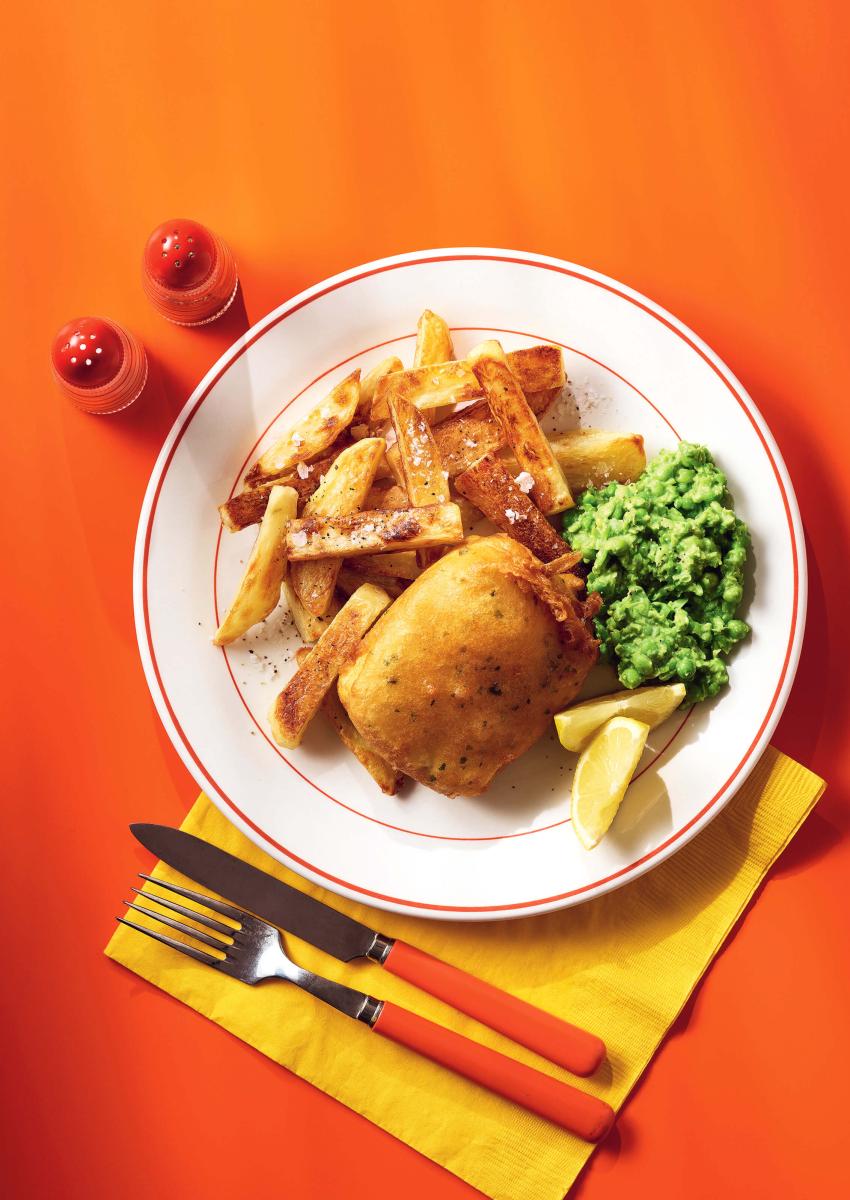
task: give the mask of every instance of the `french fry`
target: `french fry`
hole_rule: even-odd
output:
[[[421,569],[417,563],[415,553],[410,551],[403,551],[371,555],[349,561],[345,561],[343,565],[353,570],[367,571],[371,574],[378,576],[401,579],[409,582],[417,578],[421,573]]]
[[[353,724],[339,698],[335,688],[331,687],[321,704],[321,709],[340,739],[372,777],[384,793],[391,796],[397,794],[404,777],[383,758],[371,748]],[[311,651],[305,647],[296,652],[297,665],[302,666]]]
[[[399,597],[408,583],[392,578],[381,576],[368,571],[358,571],[353,569],[353,565],[356,560],[350,560],[349,566],[345,566],[340,570],[337,582],[339,589],[347,595],[352,595],[359,587],[368,582],[384,589],[393,600]],[[372,562],[374,558],[380,556],[369,556],[361,561],[368,563]]]
[[[399,488],[404,489],[405,485],[404,477],[397,445],[393,444],[388,447],[385,456],[385,463],[391,477]],[[389,426],[386,433],[392,432]]]
[[[461,495],[457,494],[454,499],[460,511],[465,536],[468,536],[475,531],[482,519],[482,512],[478,507]]]
[[[577,493],[591,486],[601,487],[609,481],[631,482],[645,470],[646,458],[642,435],[587,427],[549,436],[548,440],[572,492]],[[452,415],[432,432],[444,468],[452,479],[484,455],[504,447],[504,437],[485,400]],[[223,524],[230,530],[239,530],[261,520],[273,482],[241,493],[219,507]],[[340,450],[334,447],[334,455],[310,464],[310,473],[304,481],[294,471],[280,478],[279,483],[296,488],[302,501],[310,495]],[[382,482],[372,489],[364,504],[365,508],[401,508],[410,506],[403,488]],[[521,469],[509,452],[502,452],[508,471],[516,475]]]
[[[304,507],[303,517],[343,516],[359,510],[372,486],[377,469],[386,448],[386,442],[380,438],[369,438],[355,443],[337,457],[329,469],[323,481]],[[326,559],[319,561],[293,564],[290,573],[291,586],[304,608],[315,617],[323,616],[329,609],[341,560]]]
[[[276,698],[268,716],[273,736],[277,744],[291,749],[298,746],[309,723],[315,715],[342,667],[354,653],[360,640],[392,601],[383,589],[367,583],[362,585],[348,600],[322,634],[304,663]]]
[[[538,417],[543,416],[563,389],[560,387],[555,388],[525,393],[526,399],[533,413]]]
[[[284,533],[288,524],[296,515],[297,495],[292,488],[274,486],[271,490],[266,510],[240,586],[234,599],[213,639],[214,643],[219,646],[230,644],[271,613],[279,602],[286,565]]]
[[[387,401],[391,420],[396,436],[395,450],[398,454],[406,491],[412,508],[449,502],[448,476],[444,473],[431,429],[423,413],[403,397],[390,391]],[[432,548],[417,550],[417,561],[423,569],[439,557],[439,551]]]
[[[601,487],[610,481],[627,482],[635,480],[645,470],[646,460],[643,437],[639,434],[617,432],[592,428],[573,430],[549,437],[550,444],[571,489],[577,492],[592,486]]]
[[[218,507],[222,525],[230,532],[235,532],[261,521],[267,507],[271,488],[246,489]]]
[[[481,387],[469,366],[463,361],[450,361],[384,376],[378,383],[372,407],[370,420],[373,427],[388,417],[387,397],[391,392],[402,397],[418,408],[428,410],[479,398],[482,394]]]
[[[233,532],[259,522],[265,511],[271,488],[278,485],[294,488],[298,495],[299,502],[305,502],[311,496],[334,461],[352,442],[344,434],[334,445],[328,455],[309,464],[299,463],[295,469],[288,471],[276,478],[246,489],[218,507],[223,526]]]
[[[369,510],[342,517],[309,517],[290,522],[286,539],[287,553],[291,562],[322,558],[349,558],[395,550],[411,550],[437,545],[456,544],[464,539],[460,514],[456,505],[449,503],[439,505],[390,511],[382,510]]]
[[[360,389],[360,397],[353,421],[366,423],[370,422],[370,416],[376,389],[381,379],[392,373],[404,371],[404,366],[402,360],[393,354],[385,358],[368,372],[361,380]]]
[[[484,342],[469,358],[476,376],[486,392],[491,411],[501,426],[505,439],[509,443],[522,470],[532,476],[534,483],[532,495],[537,506],[546,514],[556,513],[572,506],[574,502],[562,471],[521,389],[507,364],[503,351],[497,341]]]
[[[420,316],[417,326],[417,337],[413,361],[413,369],[446,362],[455,359],[455,354],[450,331],[446,321],[427,308]]]
[[[300,636],[305,643],[315,643],[336,615],[340,608],[340,604],[336,597],[332,597],[327,613],[320,617],[314,616],[304,608],[287,579],[284,579],[283,592],[296,628]]]
[[[333,389],[327,397],[264,452],[245,477],[246,484],[250,485],[274,478],[294,467],[299,462],[307,462],[320,456],[352,422],[360,396],[359,369],[354,371]]]
[[[364,502],[363,508],[390,510],[411,507],[405,489],[391,481],[382,481],[373,486]]]
[[[450,330],[445,320],[427,308],[420,316],[417,326],[417,339],[414,353],[413,368],[442,363],[456,358]],[[452,410],[453,406],[428,409],[427,418],[430,425],[440,424]]]
[[[491,455],[486,455],[456,478],[454,482],[458,491],[481,510],[498,528],[527,547],[544,563],[564,555],[565,543],[536,506],[522,490],[502,463]]]
[[[433,430],[434,438],[443,468],[448,471],[451,478],[464,471],[485,453],[491,453],[503,446],[505,440],[501,427],[494,418],[487,402],[483,401],[453,414]]]
[[[552,389],[560,390],[566,382],[562,351],[559,346],[543,343],[506,353],[505,358],[521,389],[527,396],[529,392],[535,393]]]
[[[471,361],[468,355],[466,360],[447,361],[396,373],[391,377],[385,376],[377,386],[370,419],[373,426],[387,417],[386,395],[390,387],[421,409],[431,411],[448,405],[480,399],[485,393],[470,369]],[[552,389],[561,390],[566,380],[561,349],[547,344],[538,344],[507,354],[506,360],[522,390],[536,393]]]
[[[448,481],[443,471],[433,434],[422,412],[402,396],[389,392],[388,399],[390,417],[396,436],[396,444],[405,486],[411,508],[447,503],[449,499]]]
[[[645,470],[646,460],[643,437],[638,434],[587,428],[551,435],[548,440],[572,491],[579,492],[590,486],[602,487],[609,482],[632,482]],[[507,451],[502,456],[508,470],[514,472],[520,470],[516,460]]]

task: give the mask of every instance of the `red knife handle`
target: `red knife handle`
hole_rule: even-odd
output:
[[[383,964],[391,972],[538,1054],[578,1075],[590,1075],[598,1068],[605,1054],[605,1045],[599,1037],[577,1027],[400,940],[395,940]]]
[[[385,1001],[373,1026],[375,1032],[418,1053],[590,1142],[597,1142],[610,1130],[615,1114],[607,1103],[402,1008]]]

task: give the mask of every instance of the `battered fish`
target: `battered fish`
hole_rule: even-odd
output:
[[[338,693],[351,719],[365,740],[397,769],[443,794],[473,796],[483,793],[497,772],[537,741],[555,714],[575,698],[598,655],[590,621],[595,604],[576,599],[568,577],[550,577],[528,549],[504,534],[467,541],[431,566],[401,595],[364,638],[354,659],[339,674]]]

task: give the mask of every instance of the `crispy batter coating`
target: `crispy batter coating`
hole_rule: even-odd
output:
[[[558,576],[550,579],[542,566],[525,547],[502,534],[466,542],[429,568],[407,588],[364,638],[356,655],[339,673],[338,694],[360,734],[397,769],[444,794],[474,796],[484,792],[495,774],[539,739],[555,713],[573,701],[598,654],[584,605]]]

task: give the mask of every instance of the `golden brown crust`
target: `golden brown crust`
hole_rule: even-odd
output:
[[[287,551],[290,561],[329,558],[343,558],[382,553],[388,550],[418,549],[432,546],[457,544],[463,540],[462,520],[456,504],[450,503],[395,510],[369,510],[341,517],[308,516],[290,523],[287,532]]]
[[[338,456],[352,444],[351,438],[345,433],[334,444],[327,455],[304,466],[300,475],[297,468],[285,472],[277,478],[246,489],[218,507],[222,524],[231,531],[237,531],[259,522],[265,513],[271,488],[277,485],[292,487],[298,493],[299,503],[304,503],[318,488],[322,479]]]
[[[573,501],[563,473],[545,436],[497,342],[486,342],[473,353],[472,369],[485,391],[492,413],[501,426],[506,441],[511,447],[521,469],[532,476],[534,483],[532,494],[537,505],[546,514],[556,513],[572,506]]]
[[[384,793],[391,796],[397,794],[403,782],[403,776],[367,744],[351,722],[336,693],[335,687],[330,687],[321,704],[321,710],[343,743],[369,773]],[[296,659],[299,667],[304,665],[310,652],[306,646],[296,651]]]
[[[555,395],[566,383],[562,351],[559,346],[543,343],[506,353],[505,359],[520,387],[527,396],[529,392],[536,394],[551,390]]]
[[[449,553],[412,583],[364,638],[354,659],[341,670],[337,690],[352,720],[368,743],[402,772],[447,795],[482,793],[501,768],[529,748],[547,728],[553,714],[573,700],[598,654],[583,606],[557,578],[549,579],[543,567],[525,547],[503,535],[471,540]]]
[[[470,501],[502,531],[524,545],[544,563],[563,555],[565,543],[537,507],[522,490],[501,462],[490,455],[486,455],[454,479],[457,490]]]
[[[486,399],[450,416],[433,430],[435,442],[444,468],[452,479],[464,471],[485,454],[494,452],[504,445],[505,438],[491,411]]]
[[[321,635],[311,652],[277,697],[268,716],[275,741],[288,749],[298,746],[309,723],[317,711],[325,695],[334,682],[342,665],[352,657],[364,633],[392,601],[385,590],[365,582],[346,602]]]
[[[282,473],[295,467],[298,462],[311,461],[321,456],[350,425],[354,416],[360,396],[360,370],[356,369],[332,390],[326,398],[303,418],[290,428],[270,447],[259,458],[245,476],[246,486],[255,486],[260,482],[278,478]]]

